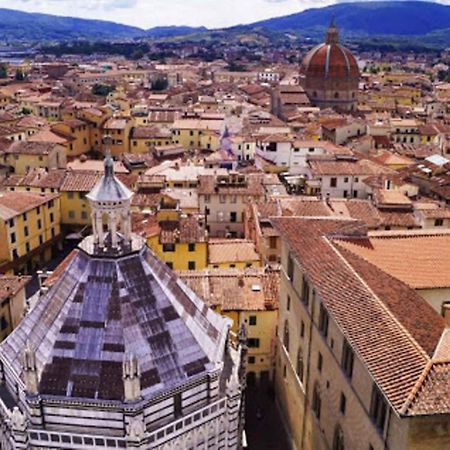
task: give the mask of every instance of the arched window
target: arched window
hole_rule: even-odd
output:
[[[335,92],[334,97],[336,99],[340,98],[339,97],[339,92]]]
[[[303,383],[304,365],[303,357],[303,353],[301,347],[298,349],[297,360],[297,364],[296,371],[299,378],[302,383]]]
[[[286,319],[284,326],[284,332],[283,341],[286,351],[289,351],[289,325],[287,320]]]
[[[332,449],[335,450],[345,450],[344,441],[344,436],[342,428],[338,425],[337,424],[335,431],[333,441],[333,445]]]

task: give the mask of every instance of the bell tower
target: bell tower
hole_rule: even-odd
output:
[[[114,175],[114,163],[109,149],[111,144],[111,138],[107,135],[103,140],[104,144],[107,148],[104,163],[104,174],[102,178],[87,196],[90,203],[92,214],[92,225],[95,250],[99,253],[120,253],[127,250],[131,247],[131,200],[133,193]]]

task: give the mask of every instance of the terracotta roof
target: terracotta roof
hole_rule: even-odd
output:
[[[331,199],[330,204],[334,214],[338,216],[352,218],[364,222],[369,229],[377,229],[382,224],[382,220],[376,207],[368,200],[352,199]]]
[[[242,270],[234,269],[209,269],[201,271],[188,271],[178,272],[181,279],[201,298],[210,306],[219,306],[222,311],[257,311],[274,310],[278,308],[279,294],[280,275],[279,271],[260,269],[246,269]]]
[[[325,201],[319,199],[308,197],[303,198],[284,198],[279,200],[281,207],[283,216],[322,217],[333,215],[330,209],[327,205]]]
[[[5,153],[12,154],[20,154],[43,155],[47,155],[51,153],[57,144],[50,142],[37,142],[17,141],[12,144],[9,148],[5,150]]]
[[[341,241],[339,245],[370,262],[384,271],[399,279],[414,289],[446,288],[450,287],[450,232],[418,230],[419,231],[404,231],[385,233],[372,233],[370,237],[362,243],[349,240]]]
[[[365,366],[393,408],[399,413],[404,412],[417,383],[421,378],[439,341],[445,326],[443,319],[416,293],[401,282],[343,247],[343,236],[363,244],[365,235],[360,222],[344,220],[285,218],[276,218],[274,223],[291,250],[331,316],[337,323],[360,360]]]
[[[373,175],[391,171],[389,169],[367,160],[361,160],[353,162],[338,160],[334,161],[322,160],[310,160],[309,162],[311,169],[315,176],[340,175]]]
[[[210,239],[208,246],[208,263],[211,264],[232,263],[243,262],[252,262],[260,260],[258,253],[256,252],[255,245],[252,241],[237,239]]]
[[[50,201],[51,200],[58,198],[59,194],[37,194],[29,192],[23,192],[16,191],[12,192],[6,192],[0,193],[0,218],[4,220],[8,220],[33,209]]]
[[[245,182],[241,184],[228,184],[226,183],[222,184],[218,182],[219,178],[212,175],[199,176],[198,179],[199,184],[198,189],[198,194],[224,194],[241,195],[264,196],[264,189],[262,183],[262,174],[249,174],[245,176]]]
[[[58,189],[60,188],[66,175],[66,170],[60,169],[48,170],[44,168],[34,168],[24,175],[10,175],[3,180],[1,184],[6,187],[26,187]]]
[[[3,301],[9,297],[17,295],[21,289],[23,289],[32,278],[29,276],[20,276],[0,275],[0,301]]]
[[[131,139],[153,139],[158,138],[171,139],[172,135],[169,130],[164,130],[155,125],[152,126],[138,126],[133,129]]]

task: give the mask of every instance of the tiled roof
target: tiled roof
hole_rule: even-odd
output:
[[[23,187],[46,188],[50,188],[59,189],[61,186],[66,174],[65,170],[61,169],[48,170],[44,168],[34,168],[24,175],[11,175],[3,180],[1,184],[6,187]]]
[[[8,298],[16,295],[19,291],[25,287],[27,283],[32,279],[28,276],[20,276],[0,275],[0,301],[3,301]]]
[[[330,209],[327,205],[325,201],[319,199],[313,198],[284,198],[279,200],[282,210],[282,216],[320,217],[324,216],[323,217],[332,215],[332,211]]]
[[[56,144],[47,142],[37,142],[15,141],[9,148],[5,150],[5,153],[12,154],[20,154],[43,155],[47,155],[51,153],[55,147]]]
[[[209,306],[219,306],[222,311],[256,311],[273,310],[278,307],[279,295],[279,288],[280,276],[279,271],[260,269],[247,269],[243,270],[231,269],[209,269],[201,271],[185,271],[178,273],[183,281],[200,297],[204,299]]]
[[[273,222],[287,243],[330,314],[344,334],[358,356],[395,410],[400,414],[407,405],[416,385],[424,372],[437,345],[445,326],[442,318],[417,294],[402,283],[363,259],[345,249],[342,245],[343,240],[336,240],[336,236],[345,236],[356,241],[361,240],[364,246],[364,234],[360,222],[341,220],[313,220],[294,218],[276,218]]]
[[[264,195],[264,189],[262,185],[262,174],[248,174],[246,177],[246,183],[239,185],[226,184],[222,185],[217,182],[217,178],[212,175],[199,176],[198,179],[199,184],[198,189],[198,194],[221,194],[244,195],[253,195],[260,196]]]
[[[339,242],[340,246],[361,257],[415,289],[440,288],[450,287],[450,232],[441,232],[420,230],[415,232],[404,231],[388,233],[373,233],[362,246],[358,241],[346,240]]]
[[[38,194],[27,192],[12,191],[10,192],[6,192],[0,193],[0,218],[4,220],[8,220],[33,209],[48,202],[53,199],[55,199],[60,195],[56,194]]]
[[[209,264],[233,263],[238,262],[248,262],[257,261],[260,259],[253,242],[241,239],[210,239],[208,247],[208,260]]]
[[[367,160],[362,160],[353,162],[345,161],[336,161],[312,160],[309,163],[312,171],[315,176],[340,175],[373,175],[391,171],[389,169]]]

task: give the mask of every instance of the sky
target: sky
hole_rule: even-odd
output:
[[[263,19],[295,13],[309,8],[325,6],[350,0],[0,0],[0,7],[21,10],[28,12],[39,12],[58,15],[107,20],[140,27],[147,29],[155,26],[176,25],[205,26],[209,28],[219,28],[244,23],[251,23]],[[450,0],[438,0],[439,3],[450,4]]]

